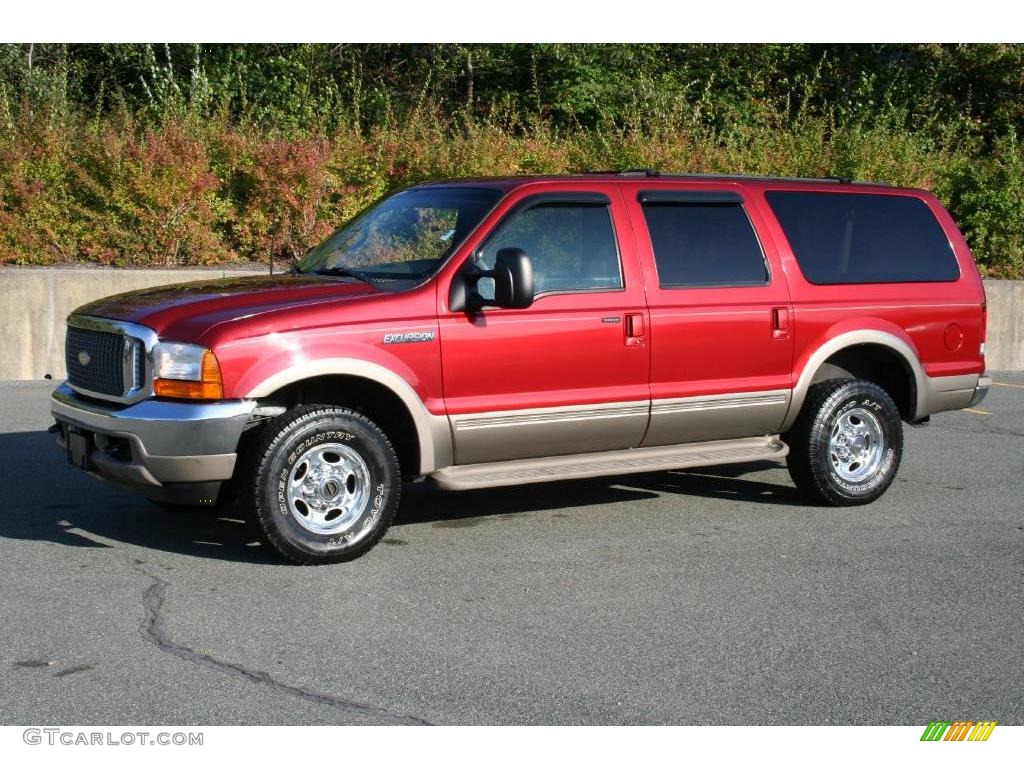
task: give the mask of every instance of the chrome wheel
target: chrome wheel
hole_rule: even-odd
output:
[[[343,535],[349,533],[353,540],[370,528],[356,529],[369,507],[371,492],[370,473],[366,463],[357,451],[341,443],[326,443],[310,449],[301,455],[290,470],[287,495],[289,509],[293,517],[303,528],[320,535]]]
[[[864,408],[855,407],[839,415],[832,426],[828,447],[831,464],[837,475],[846,482],[859,483],[872,476],[881,466],[885,452],[885,441],[882,427],[877,417]]]

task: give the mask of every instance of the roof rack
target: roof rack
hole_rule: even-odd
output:
[[[814,177],[795,177],[747,174],[705,173],[664,173],[652,168],[633,168],[622,170],[607,170],[585,171],[565,174],[492,176],[488,177],[453,177],[422,181],[414,187],[441,184],[473,182],[516,181],[527,181],[533,179],[553,179],[603,176],[634,177],[644,177],[653,179],[707,181],[753,181],[786,183],[795,182],[848,185],[867,185],[887,187],[895,186],[889,182],[856,179],[840,176]]]
[[[605,175],[659,177],[670,179],[692,179],[725,180],[732,179],[779,182],[804,182],[850,184],[866,184],[890,186],[887,182],[881,182],[858,180],[844,176],[808,177],[798,177],[746,174],[692,173],[661,173],[658,169],[650,168],[633,168],[622,170],[611,170],[587,172],[583,175]]]
[[[653,168],[634,168],[622,170],[609,170],[587,171],[583,175],[618,175],[622,176],[631,175],[640,175],[648,177],[656,177],[661,176],[661,172]]]

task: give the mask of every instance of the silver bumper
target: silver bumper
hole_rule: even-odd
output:
[[[977,405],[983,401],[991,388],[992,380],[991,376],[983,373],[979,378],[972,398],[967,407],[972,407]]]
[[[925,377],[925,387],[919,396],[916,421],[935,413],[958,410],[978,404],[986,395],[991,385],[992,378],[987,374],[966,374],[950,376]]]
[[[84,469],[104,479],[146,491],[160,489],[168,484],[213,483],[230,479],[236,462],[239,440],[255,405],[255,401],[239,400],[205,403],[192,403],[146,400],[130,405],[104,404],[81,398],[64,382],[51,395],[51,411],[57,423],[58,441],[66,451],[72,439],[78,449],[75,461]]]

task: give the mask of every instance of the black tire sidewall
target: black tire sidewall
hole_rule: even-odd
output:
[[[823,405],[816,420],[814,432],[811,437],[815,473],[830,493],[850,501],[870,501],[880,496],[892,482],[899,467],[902,451],[902,431],[899,413],[891,399],[879,388],[863,382],[854,382],[836,392]],[[885,452],[879,469],[869,477],[859,483],[853,483],[840,477],[833,466],[829,454],[829,442],[832,428],[838,418],[853,408],[862,408],[876,417],[882,430],[885,446]]]
[[[265,532],[282,554],[326,561],[346,559],[369,549],[386,532],[397,507],[400,484],[394,453],[383,434],[371,423],[354,414],[322,409],[304,414],[285,425],[271,442],[261,460],[257,478],[256,508]],[[334,535],[317,534],[303,527],[293,516],[287,501],[288,480],[296,462],[308,450],[316,445],[331,442],[341,443],[358,452],[369,470],[371,490],[366,516],[357,529]],[[355,536],[365,528],[370,528],[361,538]]]

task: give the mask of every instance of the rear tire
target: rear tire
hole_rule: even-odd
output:
[[[790,448],[787,465],[791,477],[799,490],[815,502],[833,506],[849,506],[869,503],[880,497],[894,480],[902,457],[903,443],[902,421],[897,407],[887,392],[874,383],[857,379],[827,380],[811,387],[798,417],[791,430],[783,437]]]
[[[252,481],[248,496],[265,541],[285,558],[297,564],[316,565],[341,562],[357,558],[373,547],[385,533],[397,511],[401,488],[401,476],[397,456],[388,438],[378,426],[361,414],[342,407],[315,405],[290,410],[267,423],[250,454],[249,476]]]

